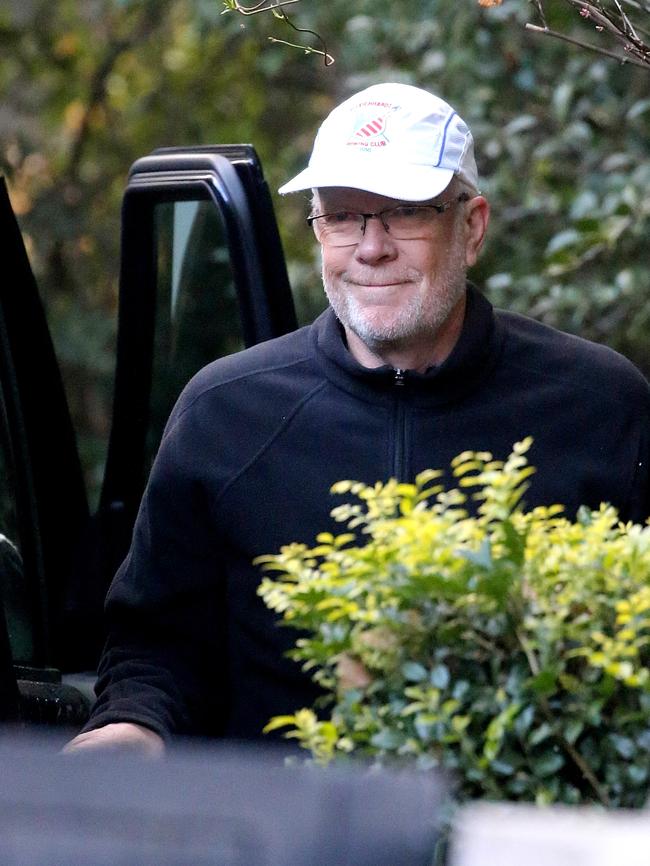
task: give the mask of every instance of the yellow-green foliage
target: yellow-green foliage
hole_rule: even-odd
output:
[[[348,481],[334,485],[334,493],[352,494],[356,501],[337,507],[332,514],[350,530],[339,536],[319,534],[315,548],[294,544],[259,560],[278,575],[264,577],[258,592],[287,625],[307,631],[292,653],[332,697],[328,718],[324,720],[310,708],[272,720],[267,729],[285,727],[321,764],[349,753],[378,760],[411,759],[424,769],[439,765],[452,771],[459,784],[458,796],[574,803],[598,802],[610,806],[642,806],[646,801],[650,771],[650,527],[619,523],[615,509],[604,505],[596,512],[581,511],[574,523],[563,516],[560,505],[526,511],[519,506],[533,468],[526,461],[531,439],[516,444],[506,462],[494,461],[488,453],[463,453],[452,462],[458,488],[443,490],[438,470],[422,473],[413,485],[391,481],[371,487]],[[467,489],[480,503],[475,517],[467,511]]]

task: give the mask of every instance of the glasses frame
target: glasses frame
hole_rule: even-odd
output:
[[[374,218],[379,219],[385,231],[392,237],[389,226],[385,219],[386,214],[404,208],[433,211],[437,214],[442,214],[458,203],[470,201],[471,196],[468,192],[464,192],[451,199],[438,203],[418,205],[406,202],[375,212],[364,213],[344,209],[320,214],[312,215],[306,219],[307,224],[313,229],[319,241],[322,242],[319,236],[318,220],[341,213],[348,213],[364,219],[361,225],[361,236],[356,240],[343,244],[335,244],[334,246],[346,247],[357,245],[364,236],[368,220]],[[415,238],[394,239],[401,240],[418,239]]]

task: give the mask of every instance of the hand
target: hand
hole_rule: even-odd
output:
[[[66,744],[62,751],[66,754],[77,753],[90,750],[99,751],[122,751],[133,752],[145,757],[155,758],[162,756],[165,748],[162,738],[150,729],[135,723],[127,722],[108,724],[102,727],[80,734]]]

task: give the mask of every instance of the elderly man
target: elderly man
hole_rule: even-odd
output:
[[[255,593],[260,576],[252,560],[293,540],[312,544],[317,533],[332,527],[330,486],[338,480],[410,479],[426,468],[444,468],[459,451],[480,448],[504,459],[515,441],[534,436],[531,460],[538,470],[527,493],[526,505],[562,503],[572,515],[580,505],[615,504],[624,519],[644,520],[650,511],[648,477],[650,398],[648,384],[630,362],[608,349],[556,331],[519,315],[494,310],[486,298],[465,279],[484,242],[489,216],[489,204],[479,191],[472,136],[458,114],[440,98],[405,84],[378,84],[344,101],[321,125],[308,167],[279,191],[313,190],[311,223],[322,250],[323,282],[330,306],[311,326],[211,364],[190,381],[172,414],[141,506],[130,553],[111,586],[107,602],[108,642],[100,666],[95,709],[87,728],[67,747],[130,746],[156,754],[173,734],[199,733],[244,738],[257,737],[270,717],[310,704],[317,694],[308,676],[284,656],[294,637],[279,627]]]

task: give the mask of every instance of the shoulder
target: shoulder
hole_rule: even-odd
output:
[[[271,379],[277,381],[282,378],[283,373],[290,375],[299,368],[309,366],[311,354],[309,337],[310,325],[290,333],[218,359],[201,369],[187,384],[179,400],[179,408],[184,408],[207,393],[232,385],[247,381]]]
[[[573,387],[600,393],[601,397],[616,400],[626,400],[636,398],[646,404],[650,404],[650,386],[640,370],[627,358],[611,348],[559,330],[520,314],[502,310],[495,310],[496,317],[505,333],[505,355],[507,361],[538,380],[547,379],[563,380]]]
[[[216,442],[237,442],[237,449],[245,451],[245,442],[257,443],[269,436],[310,392],[316,392],[320,381],[311,358],[309,335],[309,326],[213,361],[192,377],[179,396],[166,424],[161,443],[161,453],[176,453],[178,449],[199,451],[202,446],[212,450]]]

